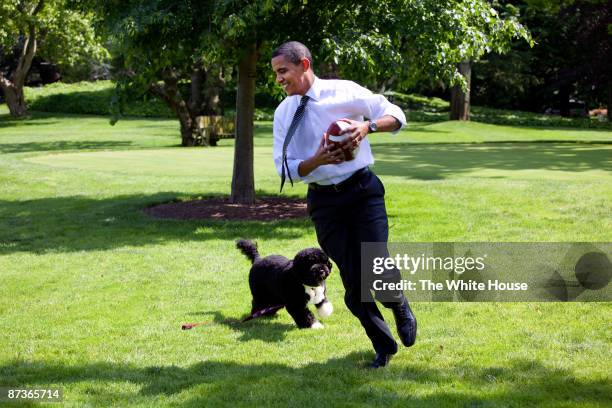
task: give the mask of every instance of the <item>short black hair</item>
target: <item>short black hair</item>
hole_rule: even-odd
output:
[[[290,62],[297,65],[304,58],[309,59],[311,66],[313,61],[311,53],[309,49],[303,44],[299,42],[295,41],[290,41],[282,44],[274,50],[272,54],[272,58],[282,55],[286,57]]]

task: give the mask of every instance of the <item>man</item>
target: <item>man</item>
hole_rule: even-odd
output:
[[[311,53],[303,44],[293,41],[281,45],[273,52],[271,62],[277,81],[288,94],[275,111],[273,131],[274,135],[274,162],[281,178],[281,192],[286,179],[303,181],[309,185],[307,197],[308,211],[315,226],[318,241],[321,247],[338,266],[345,290],[345,304],[360,321],[372,343],[376,353],[372,368],[384,367],[399,349],[368,289],[362,300],[361,265],[361,242],[388,242],[388,222],[384,200],[384,187],[378,177],[368,168],[374,161],[366,135],[377,132],[397,132],[407,121],[400,108],[392,104],[381,95],[376,95],[353,82],[337,80],[324,80],[316,77],[313,71]],[[393,311],[399,336],[405,346],[414,344],[416,333],[416,320],[403,293],[399,291],[394,302],[382,302]],[[350,126],[344,131],[351,136],[342,147],[351,149],[360,148],[353,160],[345,161],[341,147],[333,149],[325,143],[324,134],[330,123],[342,118],[350,119]],[[397,279],[400,273],[396,269],[392,273]]]

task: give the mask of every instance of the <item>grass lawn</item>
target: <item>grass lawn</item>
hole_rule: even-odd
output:
[[[166,221],[153,219],[140,212],[144,207],[166,200],[229,195],[234,142],[223,140],[217,148],[180,148],[177,121],[144,119],[121,120],[114,128],[102,117],[35,113],[29,121],[13,121],[5,106],[0,106],[0,365],[0,386],[62,387],[65,406],[280,406],[349,406],[590,407],[609,406],[612,396],[612,305],[608,303],[416,303],[412,306],[420,322],[416,346],[401,350],[387,369],[372,372],[362,368],[373,358],[370,342],[343,303],[343,289],[336,269],[330,278],[327,294],[336,307],[322,331],[297,330],[284,310],[276,317],[239,324],[232,322],[249,311],[248,261],[234,249],[234,239],[245,236],[259,241],[261,254],[281,253],[290,256],[300,249],[317,244],[314,229],[308,219],[276,222]],[[434,124],[414,123],[397,136],[377,135],[372,138],[376,161],[375,170],[386,184],[391,241],[612,241],[612,131],[508,127],[473,123],[443,122]],[[256,187],[259,195],[276,195],[279,182],[271,161],[271,123],[258,122],[255,141]],[[210,322],[187,332],[180,329],[182,322]],[[304,197],[305,186],[285,189],[287,196]]]

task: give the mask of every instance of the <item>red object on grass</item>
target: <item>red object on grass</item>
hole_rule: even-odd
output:
[[[201,322],[199,323],[187,323],[182,325],[181,328],[183,330],[188,330],[193,328],[194,327],[201,325],[207,324],[209,322]]]

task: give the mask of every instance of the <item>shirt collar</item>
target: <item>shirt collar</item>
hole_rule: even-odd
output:
[[[318,101],[320,98],[322,82],[319,78],[315,76],[314,79],[313,83],[305,95],[309,96],[309,97],[315,101]]]

